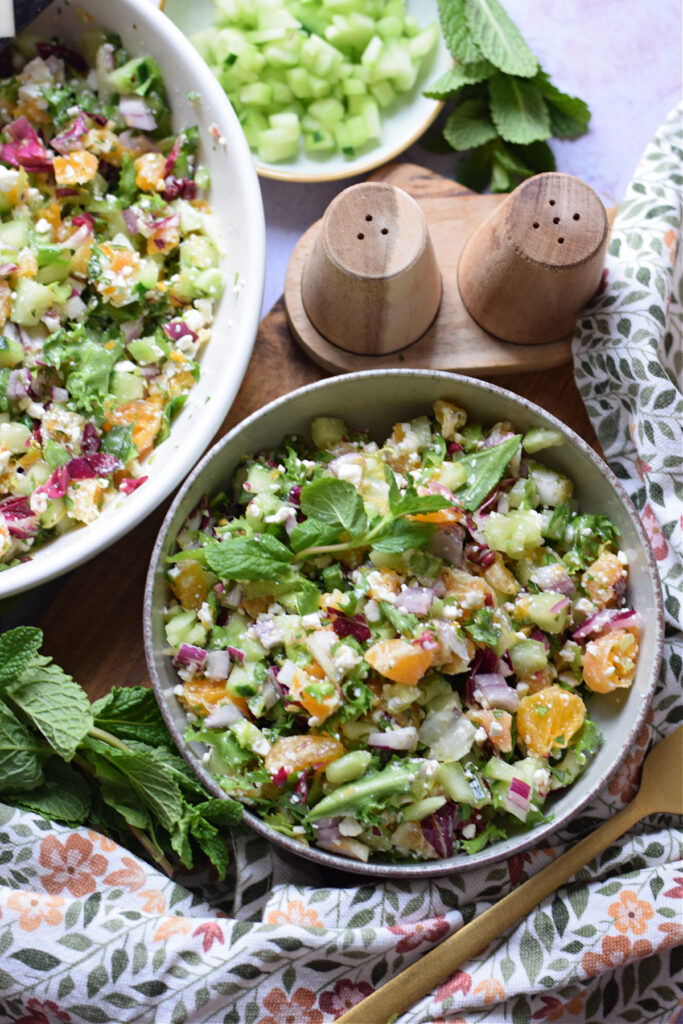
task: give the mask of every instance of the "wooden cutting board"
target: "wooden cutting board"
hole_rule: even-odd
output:
[[[112,687],[148,683],[142,639],[142,605],[145,576],[155,539],[168,503],[151,515],[146,521],[105,552],[61,580],[48,584],[0,607],[2,625],[33,624],[42,627],[45,633],[44,650],[84,685],[94,700]],[[301,350],[289,331],[283,300],[278,302],[260,324],[253,355],[238,395],[216,438],[269,402],[301,386],[328,375]],[[570,362],[552,369],[494,375],[495,383],[532,400],[564,421],[597,449],[597,441],[574,382]]]

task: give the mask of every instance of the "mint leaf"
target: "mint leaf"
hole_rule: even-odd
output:
[[[422,547],[430,540],[437,528],[436,524],[416,522],[405,519],[399,519],[388,524],[377,537],[372,540],[372,546],[375,550],[387,553],[400,553],[410,549]]]
[[[55,752],[66,761],[70,761],[93,723],[91,705],[84,690],[66,673],[49,658],[38,654],[24,670],[16,682],[8,686],[5,692],[13,704],[17,706],[35,729],[43,735]]]
[[[454,150],[467,150],[484,144],[497,137],[498,132],[491,119],[488,102],[477,98],[461,102],[446,121],[443,130],[444,136]]]
[[[524,77],[532,77],[538,69],[538,61],[525,42],[521,34],[498,0],[465,0],[464,4],[467,27],[471,38],[484,56],[503,72]]]
[[[362,500],[356,489],[351,483],[332,477],[322,477],[302,487],[300,498],[300,506],[304,515],[345,530],[354,538],[360,535],[367,529],[367,519]]]
[[[101,450],[119,459],[123,466],[132,458],[137,456],[138,452],[133,440],[134,423],[129,425],[114,425],[104,436],[101,443]]]
[[[412,479],[408,478],[407,486],[403,495],[399,491],[394,474],[389,467],[385,466],[384,470],[389,489],[388,499],[390,512],[393,516],[417,514],[438,511],[450,505],[449,500],[443,496],[438,494],[418,495]]]
[[[469,634],[475,641],[485,644],[490,647],[495,647],[500,637],[500,631],[492,622],[493,612],[491,608],[481,608],[474,613],[472,622],[464,627]]]
[[[546,139],[551,136],[550,115],[542,93],[534,83],[520,78],[496,73],[489,81],[490,108],[492,121],[502,138],[509,142],[521,144],[526,144]]]
[[[74,768],[53,756],[45,765],[45,780],[42,785],[27,792],[13,791],[3,794],[3,799],[10,804],[39,814],[48,819],[60,821],[72,827],[84,824],[88,818],[91,806],[90,790],[86,781]]]
[[[0,635],[0,686],[16,679],[30,662],[41,646],[43,638],[42,631],[35,627],[21,626]]]
[[[124,740],[138,740],[155,747],[166,746],[175,749],[172,738],[163,721],[154,693],[151,689],[140,686],[118,688],[114,687],[109,694],[92,704],[95,726],[108,732]]]
[[[42,765],[48,753],[46,749],[12,713],[5,705],[0,702],[0,791],[21,791],[32,790],[44,781]]]
[[[548,76],[541,68],[533,80],[541,91],[548,105],[550,116],[551,129],[554,137],[572,139],[584,134],[587,130],[591,115],[589,108],[583,100],[560,91],[550,80]]]
[[[251,538],[243,537],[226,538],[222,541],[211,539],[205,545],[206,562],[208,567],[223,580],[279,580],[292,560],[292,552],[284,545],[270,534],[262,534]]]
[[[470,34],[465,13],[465,0],[438,0],[438,6],[439,18],[443,36],[448,49],[455,60],[467,63],[481,59],[481,52]]]
[[[466,85],[478,84],[495,72],[494,66],[488,60],[479,60],[466,63],[457,63],[437,79],[423,94],[428,97],[438,99],[446,99]]]
[[[473,191],[482,192],[490,185],[496,144],[492,142],[477,148],[459,163],[456,174],[456,181]]]
[[[518,434],[508,438],[494,446],[465,456],[460,460],[467,470],[468,478],[465,484],[455,492],[467,510],[476,510],[501,479],[510,461],[519,449],[522,435]]]
[[[296,525],[289,538],[292,550],[297,553],[309,547],[332,544],[338,541],[341,531],[338,525],[325,523],[316,519],[310,518]]]

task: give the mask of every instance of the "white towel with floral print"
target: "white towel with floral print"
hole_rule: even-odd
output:
[[[553,847],[514,857],[497,867],[427,882],[359,883],[353,876],[325,873],[312,864],[288,861],[258,837],[235,839],[234,877],[227,886],[201,890],[176,884],[95,832],[62,828],[0,804],[0,1020],[36,1024],[129,1024],[327,1024],[546,863],[577,837],[613,813],[635,793],[639,766],[647,746],[681,721],[682,562],[681,558],[682,368],[683,280],[680,245],[683,138],[680,110],[673,112],[648,147],[616,221],[607,262],[606,287],[582,320],[573,345],[576,378],[607,459],[637,506],[651,538],[663,580],[668,631],[662,675],[647,722],[623,768],[577,822],[553,837]],[[466,1024],[543,1021],[672,1022],[683,999],[683,847],[678,821],[659,815],[640,824],[510,932],[504,934],[401,1019],[401,1024]]]

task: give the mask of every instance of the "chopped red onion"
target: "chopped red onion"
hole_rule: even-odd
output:
[[[549,609],[549,614],[554,615],[558,614],[561,611],[571,605],[570,599],[565,596],[559,601],[555,604]],[[552,591],[548,592],[551,593]]]
[[[143,317],[136,318],[138,319],[123,322],[120,326],[123,332],[126,343],[135,340],[141,336],[142,331]],[[125,218],[125,210],[124,212],[124,220]]]
[[[535,640],[543,644],[547,652],[550,648],[550,643],[546,634],[541,631],[539,627],[534,626],[530,632],[529,637],[530,639]]]
[[[153,131],[158,127],[157,122],[148,105],[141,97],[135,96],[121,96],[119,103],[119,111],[125,122],[128,127],[137,129],[141,131]]]
[[[251,627],[260,644],[267,650],[271,650],[274,647],[283,643],[282,635],[274,621],[271,617],[265,617],[255,621]]]
[[[469,664],[469,654],[466,642],[458,634],[456,627],[450,622],[446,620],[439,620],[436,622],[439,639],[442,645],[449,651]]]
[[[204,649],[186,643],[182,643],[172,663],[177,667],[191,668],[197,671],[202,671],[206,660],[207,653]]]
[[[609,609],[605,608],[598,611],[588,618],[572,635],[573,640],[580,640],[619,628],[626,628],[639,627],[640,621],[638,613],[630,609]]]
[[[59,154],[66,154],[78,149],[83,148],[82,143],[83,136],[88,132],[89,128],[88,124],[82,111],[79,111],[71,126],[67,130],[56,136],[51,141],[51,145]]]
[[[456,524],[450,524],[441,527],[432,537],[429,544],[429,549],[432,554],[449,562],[460,569],[463,565],[463,546],[465,534],[464,528]]]
[[[8,262],[0,265],[0,278],[4,278],[11,274],[15,272],[19,269],[17,263]]]
[[[95,427],[93,423],[87,422],[83,429],[81,439],[81,450],[85,455],[89,455],[93,454],[99,450],[100,440]]]
[[[69,392],[64,388],[57,386],[51,386],[50,395],[53,402],[59,404],[65,403],[69,398]]]
[[[396,599],[396,606],[400,611],[417,615],[426,615],[429,611],[434,599],[434,594],[432,590],[428,588],[420,586],[407,586],[402,583],[400,592]]]
[[[368,735],[366,742],[370,746],[388,750],[401,751],[412,751],[416,749],[418,741],[418,734],[417,729],[413,726],[393,728],[384,732],[373,732]]]
[[[240,664],[244,663],[246,656],[245,651],[236,647],[229,645],[227,649],[232,659]]]
[[[95,453],[73,458],[66,467],[72,480],[92,478],[98,476],[107,476],[122,468],[122,464],[118,458],[107,453],[95,452]]]
[[[204,722],[205,726],[212,729],[225,729],[244,718],[244,716],[238,707],[229,700],[219,706],[208,715]]]
[[[28,397],[32,381],[32,377],[30,371],[25,368],[18,370],[11,370],[8,376],[6,391],[7,397],[11,399],[16,399]]]
[[[431,481],[426,488],[429,493],[437,494],[444,497],[453,505],[462,508],[461,502],[449,488],[439,482]]]
[[[413,641],[413,644],[420,647],[425,650],[438,650],[440,645],[431,632],[424,630],[420,637]]]
[[[193,342],[196,342],[198,335],[194,331],[190,329],[186,322],[182,320],[172,320],[162,325],[163,330],[169,339],[175,343],[185,336],[190,336]]]
[[[204,670],[206,678],[212,680],[223,680],[228,678],[230,672],[231,662],[230,655],[228,650],[210,650],[207,655]]]
[[[482,566],[484,569],[488,568],[496,562],[496,553],[485,544],[471,543],[465,546],[465,556],[471,561]]]
[[[165,186],[161,193],[162,198],[168,203],[178,198],[189,200],[195,199],[197,192],[197,185],[192,179],[185,177],[179,179],[169,174],[165,179]]]
[[[140,220],[138,215],[133,208],[127,208],[122,211],[122,216],[128,232],[132,235],[139,233],[140,229]]]
[[[497,672],[478,675],[473,677],[473,698],[484,708],[498,708],[513,712],[517,710],[519,703],[519,697],[515,689],[508,685],[503,675]]]
[[[288,773],[285,767],[281,766],[271,777],[272,784],[279,788],[287,784]]]
[[[5,130],[13,141],[0,146],[0,160],[14,167],[22,167],[27,171],[33,173],[45,173],[53,171],[51,157],[34,129],[26,117],[22,116],[6,126]]]
[[[543,591],[556,591],[561,594],[566,595],[570,594],[576,589],[565,567],[560,562],[535,568],[530,575],[530,579]]]
[[[48,41],[38,41],[36,44],[36,49],[40,57],[44,60],[51,56],[61,59],[77,72],[85,73],[89,70],[87,61],[82,54],[60,43]]]
[[[521,779],[514,777],[510,783],[508,792],[505,798],[505,806],[507,810],[519,819],[525,821],[531,801],[531,787]]]

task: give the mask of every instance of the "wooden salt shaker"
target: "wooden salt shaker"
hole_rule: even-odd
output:
[[[424,214],[415,200],[404,191],[390,184],[378,182],[364,182],[345,189],[328,206],[303,271],[301,289],[306,314],[320,335],[338,347],[350,352],[376,356],[395,352],[411,344],[424,334],[436,316],[441,299],[441,278]]]
[[[562,173],[543,173],[524,182],[482,223],[465,244],[458,265],[458,281],[461,298],[469,314],[485,331],[505,341],[529,344],[551,342],[573,332],[578,314],[599,287],[608,237],[608,221],[604,206],[594,191],[579,179]]]

